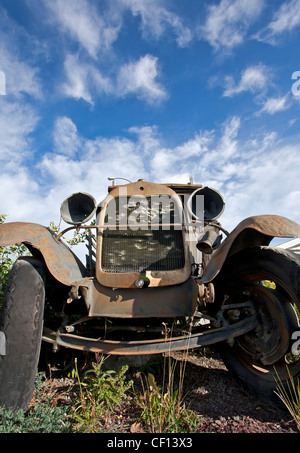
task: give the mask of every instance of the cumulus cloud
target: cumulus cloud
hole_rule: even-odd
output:
[[[207,14],[205,22],[199,29],[200,37],[208,42],[215,50],[224,49],[230,50],[243,42],[247,34],[249,27],[259,18],[264,6],[264,0],[255,0],[251,1],[245,0],[222,0],[217,4],[209,5],[207,8]]]
[[[70,156],[54,153],[46,153],[38,165],[38,170],[41,176],[46,182],[47,193],[43,201],[52,207],[52,213],[58,213],[60,204],[69,194],[81,191],[89,193],[99,202],[106,196],[107,190],[107,186],[110,184],[107,178],[112,176],[119,177],[124,177],[133,180],[137,180],[144,177],[145,171],[143,161],[135,145],[135,142],[124,138],[115,138],[108,139],[101,137],[97,137],[93,140],[84,139],[84,137],[80,137],[81,143],[81,151],[75,158]]]
[[[47,221],[47,207],[45,202],[41,196],[41,188],[38,182],[34,180],[30,171],[25,167],[15,165],[14,167],[1,173],[1,185],[5,190],[6,195],[1,197],[1,212],[7,213],[9,216],[7,220],[10,221],[18,221],[22,220],[27,221],[32,221],[33,219],[37,222],[42,222]]]
[[[299,223],[300,219],[300,210],[295,197],[290,197],[298,188],[297,173],[300,169],[300,149],[298,143],[283,144],[280,140],[273,142],[271,146],[259,148],[263,144],[264,138],[262,141],[258,140],[255,147],[243,146],[244,153],[249,152],[250,159],[241,160],[240,167],[241,172],[233,187],[229,184],[224,186],[225,195],[227,200],[226,216],[224,220],[232,228],[235,223],[239,222],[243,218],[251,215],[268,214],[273,214],[282,215],[292,219]]]
[[[88,79],[88,71],[87,67],[82,64],[79,64],[77,57],[72,55],[68,55],[65,60],[64,64],[66,75],[66,82],[62,86],[62,90],[64,95],[77,99],[82,99],[91,104],[93,104],[92,97],[87,79]]]
[[[0,196],[2,209],[10,214],[10,220],[38,221],[47,225],[52,220],[59,222],[59,205],[71,193],[82,191],[90,193],[100,202],[106,195],[109,176],[125,177],[135,182],[140,178],[159,183],[172,182],[187,183],[191,175],[195,182],[214,187],[222,193],[226,202],[226,208],[221,220],[225,228],[229,230],[233,229],[238,222],[251,215],[264,214],[280,214],[300,222],[300,211],[297,193],[300,168],[300,151],[299,140],[293,139],[282,141],[276,132],[270,130],[262,134],[248,135],[246,127],[238,116],[226,119],[220,130],[200,130],[187,140],[172,147],[167,147],[156,126],[131,127],[129,131],[130,136],[106,138],[99,136],[91,140],[79,134],[75,122],[67,117],[60,117],[55,121],[53,135],[57,144],[52,152],[46,153],[36,165],[29,170],[25,161],[13,165],[6,162],[1,181],[8,189]],[[23,133],[23,139],[25,144],[35,123],[29,123]],[[65,144],[58,140],[65,135]],[[80,143],[80,152],[76,152]]]

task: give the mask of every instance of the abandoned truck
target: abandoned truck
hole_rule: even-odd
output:
[[[39,224],[18,222],[0,224],[0,246],[24,243],[32,254],[18,258],[11,271],[2,308],[0,330],[5,338],[5,353],[0,356],[0,404],[13,409],[27,407],[32,395],[42,340],[53,345],[54,350],[62,347],[113,355],[139,355],[191,349],[216,344],[227,368],[249,388],[264,396],[272,395],[275,384],[274,376],[277,372],[282,382],[289,381],[288,371],[294,378],[300,374],[300,361],[291,352],[293,339],[300,331],[297,313],[300,301],[300,267],[296,256],[286,250],[269,246],[274,237],[300,237],[300,225],[286,218],[274,215],[261,215],[246,218],[229,234],[218,221],[224,210],[225,205],[222,195],[214,189],[195,184],[159,184],[140,180],[118,185],[114,179],[103,202],[98,205],[92,196],[82,192],[71,195],[61,205],[61,217],[69,226],[58,234]],[[87,241],[86,265],[79,259],[65,241],[64,236],[69,229],[82,230]]]

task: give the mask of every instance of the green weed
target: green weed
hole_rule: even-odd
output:
[[[82,379],[80,378],[76,361],[75,364],[76,374],[79,386],[79,398],[74,410],[75,431],[97,430],[104,425],[106,419],[109,415],[110,411],[113,411],[116,405],[120,406],[123,399],[126,393],[132,386],[133,382],[127,380],[125,375],[128,369],[128,365],[122,366],[119,371],[110,370],[106,371],[103,368],[105,358],[101,357],[97,362],[92,364],[92,369],[85,372]]]
[[[279,397],[290,413],[295,421],[298,429],[300,430],[300,384],[298,378],[297,383],[295,383],[290,373],[288,366],[287,365],[287,370],[289,378],[285,387],[279,377],[277,371],[275,370],[277,376],[275,379],[277,386],[277,391],[275,391],[278,397]]]
[[[200,421],[194,412],[187,408],[184,401],[183,386],[185,361],[180,363],[179,382],[176,387],[175,372],[177,361],[169,358],[168,363],[164,370],[163,377],[163,382],[161,388],[157,383],[153,374],[149,372],[146,378],[143,374],[140,374],[142,389],[142,393],[136,394],[138,407],[141,411],[140,420],[147,425],[152,433],[162,433],[166,432],[170,433],[189,432],[195,431],[199,425]]]

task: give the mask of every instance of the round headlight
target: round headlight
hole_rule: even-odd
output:
[[[91,219],[94,214],[96,210],[96,202],[94,198],[90,195],[86,193],[81,192],[70,195],[61,205],[61,209],[60,210],[62,219],[69,224],[75,225],[79,225],[86,222]]]
[[[209,187],[204,187],[195,190],[190,196],[187,203],[187,208],[192,217],[198,220],[211,221],[216,219],[221,216],[225,208],[225,203],[223,198],[221,194],[216,190]],[[204,203],[197,203],[197,196],[204,196]],[[204,212],[197,212],[197,207],[202,206]]]

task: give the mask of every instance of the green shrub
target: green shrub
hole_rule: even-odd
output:
[[[66,409],[62,407],[52,407],[47,403],[41,403],[34,405],[34,408],[27,413],[22,410],[20,410],[15,413],[0,406],[0,433],[65,433],[70,432],[70,423],[66,419]]]
[[[20,410],[14,412],[3,407],[0,407],[0,433],[67,433],[71,431],[70,418],[68,415],[68,407],[64,406],[57,406],[55,407],[51,405],[51,395],[45,400],[40,397],[41,387],[41,374],[38,374],[36,380],[36,401],[33,407],[27,411]]]

